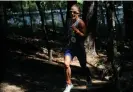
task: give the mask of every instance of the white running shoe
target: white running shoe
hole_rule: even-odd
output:
[[[62,92],[71,92],[69,91],[73,88],[73,84],[67,84],[65,90]]]

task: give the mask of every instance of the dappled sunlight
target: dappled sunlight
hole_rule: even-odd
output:
[[[60,57],[55,59],[55,57],[51,63],[50,61],[49,63],[48,58],[45,58],[45,54],[47,57],[47,54],[42,53],[26,54],[20,50],[15,50],[17,51],[12,51],[9,53],[14,53],[11,58],[13,58],[13,64],[11,64],[7,71],[5,79],[8,82],[15,85],[22,85],[27,91],[25,92],[31,92],[35,91],[42,92],[40,91],[51,92],[62,92],[65,86],[64,71],[64,65],[63,56]],[[73,63],[72,61],[71,65],[73,73],[72,82],[73,80],[74,85],[75,85],[73,90],[71,91],[74,92],[82,91],[84,92],[86,89],[86,81],[85,77],[81,76],[80,71],[79,71],[81,67],[80,68],[79,62],[75,56]],[[100,82],[99,82],[100,80],[93,79],[93,83],[94,85],[97,84],[94,89],[101,87],[100,85],[103,85],[102,81]],[[94,67],[90,67],[90,69],[92,68]],[[6,92],[8,92],[7,90]]]
[[[72,35],[68,32],[70,31],[67,25],[69,20],[70,15],[69,8],[71,8],[71,5],[76,3],[76,1],[70,2],[65,1],[55,2],[40,1],[38,2],[34,1],[14,2],[0,2],[0,12],[1,16],[0,21],[0,28],[3,39],[2,47],[3,61],[1,60],[0,68],[1,72],[0,85],[0,92],[63,92],[66,84],[65,80],[64,53],[67,47],[69,38]],[[129,2],[94,2],[95,1],[89,2],[85,1],[85,2],[81,4],[77,2],[81,8],[81,12],[80,17],[85,23],[86,27],[83,33],[85,33],[85,46],[86,52],[87,66],[92,74],[92,86],[94,87],[89,87],[89,92],[133,92],[133,38],[132,23],[133,17],[128,15],[132,15],[132,9],[133,3]],[[72,73],[72,82],[74,86],[71,92],[86,92],[86,79],[81,68],[79,61],[75,56],[70,64]],[[80,35],[80,27],[78,24],[77,29],[79,29],[76,33]],[[77,42],[82,42],[77,34]]]
[[[40,91],[51,92],[62,92],[65,86],[64,65],[64,58],[62,50],[60,47],[53,49],[53,58],[51,62],[47,60],[49,59],[48,54],[46,47],[40,47],[41,50],[39,50],[33,51],[24,47],[24,46],[18,48],[18,45],[19,44],[21,45],[22,43],[17,39],[13,39],[18,41],[18,43],[13,43],[11,44],[14,44],[14,47],[17,47],[18,49],[10,47],[9,51],[10,51],[11,62],[9,64],[9,69],[8,67],[7,72],[5,75],[5,80],[10,83],[16,85],[22,85],[27,91],[25,92],[31,92],[35,91],[42,92]],[[81,71],[79,71],[81,68],[78,60],[76,56],[71,63],[71,66],[73,74],[72,80],[74,84],[74,90],[73,88],[72,92],[84,91],[83,92],[86,90],[86,78],[82,77]],[[100,60],[103,61],[105,61],[106,56],[102,55],[99,55],[99,57],[92,57],[91,55],[87,57],[88,62],[87,65],[93,73],[92,80],[94,87],[94,89],[97,89],[103,87],[104,89],[104,86],[103,85],[108,83],[110,81],[105,81],[101,80],[99,76],[100,76],[99,73],[96,73],[95,68],[98,70],[99,70],[96,65]],[[97,77],[94,76],[97,75]],[[32,45],[34,42],[31,44]]]
[[[49,61],[48,51],[45,45],[46,45],[45,41],[40,37],[40,39],[35,37],[27,37],[16,34],[12,34],[14,35],[8,35],[7,40],[9,54],[10,59],[9,66],[6,71],[7,73],[3,76],[5,76],[5,80],[12,89],[16,89],[13,87],[16,87],[17,92],[20,90],[24,92],[26,88],[26,92],[62,92],[65,87],[64,64],[64,59],[63,50],[64,48],[62,43],[58,41],[57,42],[55,41],[50,44],[50,47],[51,45],[53,51],[52,56],[53,56],[52,61]],[[106,57],[104,54],[98,53],[98,56],[87,55],[87,65],[90,70],[93,74],[92,78],[93,86],[92,90],[102,88],[104,89],[105,85],[109,83],[109,81],[105,81],[101,80],[100,75],[97,71],[99,71],[99,67],[97,67],[98,63],[100,62],[104,62],[106,61]],[[85,92],[86,90],[86,78],[82,76],[81,69],[81,67],[77,58],[76,56],[71,63],[71,66],[73,75],[72,79],[74,86],[74,87],[71,92]],[[7,86],[2,89],[7,89],[5,92],[8,92],[8,87]],[[22,85],[19,88],[18,85]],[[9,85],[9,83],[11,84],[13,85]]]
[[[27,91],[23,88],[16,85],[14,85],[7,83],[1,83],[0,86],[0,92],[24,92]]]

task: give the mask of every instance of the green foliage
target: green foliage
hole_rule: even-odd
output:
[[[41,1],[41,6],[46,10],[55,9],[59,9],[60,6],[62,9],[66,9],[67,5],[67,2],[65,1]],[[38,10],[37,9],[37,7],[35,1],[22,1],[22,6],[24,10],[25,11],[29,11],[29,6],[32,13],[33,10],[34,11]],[[15,2],[10,2],[10,6],[12,7],[8,7],[8,10],[10,10],[14,12],[21,12],[21,1],[13,1]]]
[[[25,11],[28,11],[30,6],[30,11],[33,12],[31,11],[36,11],[37,10],[36,3],[33,1],[24,1],[23,7]]]
[[[83,4],[83,0],[77,0],[77,3],[82,4]]]
[[[83,4],[77,2],[77,3],[79,6],[82,12],[83,8]]]
[[[59,9],[60,6],[62,9],[66,9],[67,5],[67,2],[65,1],[41,1],[41,6],[46,8],[44,9],[46,10],[55,9]]]
[[[15,1],[17,2],[11,2],[11,7],[8,8],[11,8],[11,11],[16,12],[20,12],[21,10],[21,8],[20,1]]]

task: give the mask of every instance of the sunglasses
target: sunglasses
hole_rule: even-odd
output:
[[[79,14],[77,11],[74,11],[70,10],[70,13]]]

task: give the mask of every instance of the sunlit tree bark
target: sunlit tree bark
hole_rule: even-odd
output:
[[[110,2],[105,2],[106,14],[107,23],[108,29],[108,35],[107,50],[107,58],[108,56],[107,62],[108,60],[109,64],[110,62],[113,70],[113,76],[116,76],[114,77],[115,83],[117,79],[116,75],[117,77],[117,72],[115,71],[117,71],[114,65],[114,58],[116,57],[117,53],[117,44],[116,35],[115,20],[115,11],[114,7],[115,9],[114,2],[108,1]]]
[[[85,41],[85,45],[87,54],[94,56],[98,56],[97,55],[95,47],[95,40],[96,34],[97,20],[97,2],[95,1],[84,1],[83,6],[83,19],[85,22],[87,26],[87,30],[86,34],[87,36]]]

